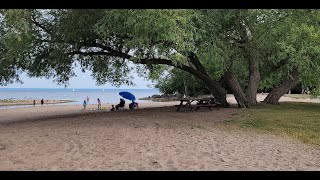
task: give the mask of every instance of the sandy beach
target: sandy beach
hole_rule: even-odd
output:
[[[264,134],[227,129],[218,123],[229,119],[244,109],[234,108],[222,108],[218,110],[209,111],[201,108],[198,112],[192,112],[187,109],[176,113],[174,106],[179,102],[160,102],[158,103],[140,104],[140,110],[124,110],[113,112],[98,112],[90,109],[96,109],[97,105],[89,105],[86,111],[82,111],[82,105],[41,106],[17,109],[0,109],[0,170],[161,170],[248,170],[320,170],[320,147],[306,144],[290,139]],[[282,97],[281,101],[304,101],[308,103],[308,99],[294,99],[287,97]],[[228,102],[235,103],[234,96],[228,96]],[[265,95],[259,95],[257,100],[261,101]],[[309,100],[319,102],[318,98]],[[103,107],[111,106],[106,103]]]

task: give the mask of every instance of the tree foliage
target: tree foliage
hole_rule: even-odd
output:
[[[164,76],[158,79],[157,80],[157,84],[154,86],[159,89],[159,91],[165,94],[179,94],[193,97],[194,96],[209,94],[211,93],[201,81],[190,74],[185,72],[178,69],[173,69],[170,71]]]
[[[274,89],[293,77],[293,71],[299,74],[297,82],[319,89],[320,62],[318,58],[320,50],[319,43],[319,12],[315,10],[235,9],[228,10],[204,9],[199,10],[191,9],[145,9],[141,10],[125,9],[120,10],[108,9],[49,9],[45,10],[31,9],[24,9],[14,10],[0,10],[0,86],[19,81],[19,74],[24,71],[31,77],[39,77],[54,78],[57,83],[67,85],[70,78],[76,75],[73,70],[75,66],[79,65],[83,71],[90,70],[98,85],[108,82],[116,86],[123,84],[133,85],[130,73],[134,67],[131,63],[140,64],[136,68],[141,76],[153,79],[160,79],[158,87],[166,89],[170,86],[181,92],[185,91],[179,85],[178,79],[188,78],[186,82],[191,91],[201,91],[197,85],[201,84],[225,104],[226,92],[219,80],[232,76],[233,82],[240,85],[237,90],[243,92],[235,95],[244,97],[236,100],[254,96],[258,85],[260,89]],[[160,78],[163,71],[171,70],[167,78]],[[230,71],[234,75],[227,76]]]

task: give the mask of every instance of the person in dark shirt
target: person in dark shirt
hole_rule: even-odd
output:
[[[44,100],[42,98],[41,103],[42,106],[44,104]]]
[[[125,105],[125,100],[121,98],[120,101],[121,102],[117,105],[116,106],[116,110],[119,110],[119,108],[123,108]]]

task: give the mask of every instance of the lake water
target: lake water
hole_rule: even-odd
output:
[[[0,99],[11,99],[16,100],[21,99],[38,99],[51,100],[49,99],[56,100],[71,100],[75,102],[59,104],[55,104],[57,105],[78,104],[82,104],[83,100],[85,100],[88,95],[89,99],[90,97],[89,104],[97,104],[97,98],[101,98],[100,99],[104,105],[106,103],[115,104],[119,103],[120,96],[118,92],[125,91],[130,92],[135,95],[137,102],[151,102],[153,101],[142,100],[138,100],[139,98],[151,96],[155,94],[161,94],[157,89],[75,89],[65,88],[53,89],[31,88],[0,88]],[[15,108],[30,107],[30,105],[25,105],[21,106],[0,106],[0,109]],[[125,101],[128,103],[131,101],[127,100]]]

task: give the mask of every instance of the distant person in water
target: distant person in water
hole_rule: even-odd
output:
[[[33,104],[35,107],[36,102],[34,99]]]
[[[42,106],[44,104],[44,100],[42,98],[41,103]]]
[[[97,101],[98,103],[98,110],[101,110],[101,101],[98,97]]]
[[[84,100],[83,105],[84,109],[82,110],[86,110],[86,106],[87,104],[86,100]]]

